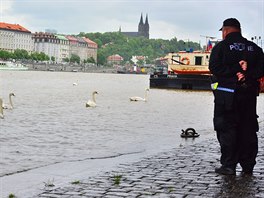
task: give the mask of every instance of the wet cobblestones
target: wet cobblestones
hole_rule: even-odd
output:
[[[46,189],[37,196],[40,198],[60,198],[99,197],[109,198],[138,197],[138,198],[145,197],[174,197],[178,198],[203,197],[244,197],[248,198],[255,197],[264,197],[264,155],[263,151],[264,145],[264,137],[263,133],[258,133],[259,137],[259,153],[253,176],[245,176],[241,175],[241,169],[238,165],[236,176],[227,176],[217,175],[214,171],[215,167],[219,166],[219,147],[216,139],[207,140],[191,146],[174,149],[169,152],[161,153],[151,157],[145,158],[138,162],[130,164],[121,164],[115,171],[107,172],[103,174],[83,180],[76,184],[70,184],[66,186],[58,188],[54,187]]]

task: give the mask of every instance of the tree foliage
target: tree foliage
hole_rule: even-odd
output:
[[[13,58],[16,59],[21,59],[19,60],[25,59],[29,59],[30,56],[29,55],[27,51],[23,49],[16,49],[13,54],[14,55]]]
[[[73,63],[78,63],[79,65],[80,61],[80,57],[78,55],[74,54],[72,54],[70,58],[70,62]]]
[[[13,57],[13,54],[9,52],[4,50],[0,50],[0,59],[7,60]]]
[[[77,36],[83,36],[88,38],[92,40],[98,44],[98,55],[97,59],[99,64],[105,64],[107,57],[116,54],[118,54],[123,57],[125,62],[130,61],[133,56],[148,56],[148,61],[146,62],[151,62],[155,59],[159,57],[163,57],[170,52],[175,52],[183,50],[191,50],[189,49],[198,50],[202,49],[198,43],[190,41],[186,42],[182,40],[178,41],[176,37],[169,40],[159,39],[147,39],[143,37],[129,37],[120,32],[92,33],[86,33],[82,32]]]
[[[6,60],[10,59],[21,60],[30,60],[41,61],[46,61],[50,60],[49,56],[42,52],[32,52],[30,55],[26,50],[22,49],[17,49],[13,51],[15,52],[9,52],[4,50],[0,50],[0,59]]]
[[[89,58],[85,61],[88,63],[96,63],[95,59],[92,57]]]
[[[49,57],[49,56],[42,52],[38,53],[40,52],[33,52],[31,55],[31,59],[35,60],[36,61],[46,61],[50,60]]]
[[[159,57],[163,57],[170,52],[177,52],[183,50],[191,50],[189,49],[197,50],[201,50],[199,43],[188,41],[188,42],[181,40],[178,41],[176,37],[169,40],[159,39],[147,39],[143,37],[129,37],[120,32],[92,33],[86,33],[82,32],[77,36],[86,37],[92,40],[98,44],[97,59],[97,64],[105,65],[107,61],[107,57],[115,54],[119,54],[124,59],[123,63],[131,62],[132,56],[147,56],[146,63],[153,63],[155,59]],[[6,60],[11,59],[22,60],[29,59],[39,61],[45,61],[50,59],[47,54],[42,53],[34,52],[30,54],[25,50],[17,49],[13,53],[5,51],[0,50],[0,59]],[[80,57],[74,54],[70,57],[63,60],[67,62],[80,63]],[[92,63],[96,61],[92,58],[88,59],[84,61]],[[54,61],[54,57],[51,57],[51,60]]]

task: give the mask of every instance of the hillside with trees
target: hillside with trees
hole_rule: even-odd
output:
[[[86,37],[92,40],[98,44],[98,64],[105,65],[107,57],[116,54],[118,54],[124,58],[124,62],[131,62],[132,56],[144,56],[148,57],[145,63],[152,63],[156,58],[164,56],[170,52],[176,52],[182,50],[189,50],[187,49],[199,50],[201,49],[200,44],[195,42],[190,41],[186,41],[180,40],[178,41],[176,37],[170,40],[156,39],[147,39],[143,37],[128,37],[120,32],[92,33],[86,33],[82,32],[77,36]]]
[[[146,62],[147,64],[154,63],[155,58],[163,57],[170,52],[175,52],[183,50],[191,50],[189,49],[198,50],[202,49],[198,43],[190,41],[186,41],[180,40],[178,41],[176,37],[169,40],[159,39],[149,39],[142,37],[128,37],[120,32],[92,33],[85,33],[81,32],[78,36],[82,37],[86,37],[92,40],[98,44],[97,59],[97,63],[100,65],[106,65],[107,61],[107,57],[116,54],[118,54],[124,58],[123,64],[128,63],[133,64],[131,60],[132,56],[143,56],[147,57]],[[21,60],[48,61],[55,61],[55,57],[50,57],[42,52],[41,53],[35,52],[30,54],[25,50],[17,49],[13,52],[11,52],[0,50],[0,59],[6,60],[10,59]],[[77,55],[72,55],[68,60],[68,58],[63,61],[67,62],[76,63],[80,64],[80,57]],[[96,61],[93,59],[87,59],[83,63],[93,63]]]

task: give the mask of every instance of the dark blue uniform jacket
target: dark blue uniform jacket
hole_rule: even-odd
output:
[[[242,36],[240,32],[234,32],[227,35],[225,39],[220,42],[213,47],[209,62],[209,69],[214,76],[214,80],[218,82],[219,86],[232,89],[236,89],[238,84],[238,80],[236,76],[237,72],[241,72],[245,74],[246,78],[246,82],[255,86],[257,81],[260,77],[264,76],[264,57],[262,49],[254,43],[246,39]],[[248,71],[244,72],[239,64],[241,60],[247,61],[247,70]]]

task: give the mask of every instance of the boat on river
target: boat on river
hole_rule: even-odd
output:
[[[150,75],[150,87],[153,88],[179,89],[202,90],[211,90],[211,83],[210,79],[211,75],[208,68],[210,55],[210,51],[181,51],[177,53],[170,53],[165,57],[167,60],[167,69],[165,69],[166,73],[162,72],[156,73],[154,70],[154,73]]]
[[[210,72],[208,68],[209,63],[210,53],[209,51],[204,52],[200,51],[189,52],[183,51],[181,51],[177,53],[173,53],[169,54],[168,65],[168,69],[171,73],[184,74],[210,74]]]
[[[11,70],[18,71],[22,71],[29,70],[27,69],[29,68],[24,65],[20,63],[17,63],[9,61],[0,61],[0,70]]]
[[[150,88],[178,89],[199,90],[211,90],[211,75],[208,67],[209,63],[210,55],[211,51],[181,51],[177,53],[170,53],[165,57],[167,61],[167,67],[154,73],[150,75]],[[264,77],[260,79],[260,92],[264,92]]]

